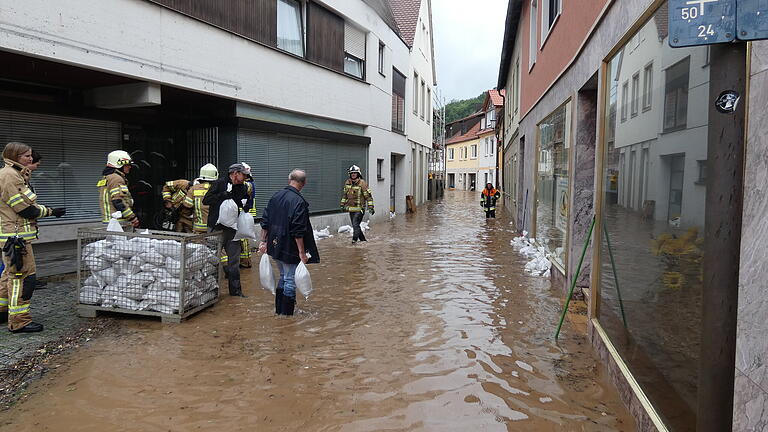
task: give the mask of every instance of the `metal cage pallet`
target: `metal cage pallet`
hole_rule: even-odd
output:
[[[189,234],[161,231],[150,231],[142,233],[110,232],[103,229],[81,228],[78,232],[78,263],[77,308],[79,316],[94,317],[101,312],[114,312],[133,315],[157,316],[165,323],[176,323],[216,303],[219,297],[219,287],[222,280],[221,257],[221,237],[220,233]]]

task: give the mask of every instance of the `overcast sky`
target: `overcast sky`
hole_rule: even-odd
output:
[[[477,96],[483,91],[496,87],[508,0],[432,0],[435,51],[437,67],[436,71],[438,87],[447,103],[453,99],[465,99]]]

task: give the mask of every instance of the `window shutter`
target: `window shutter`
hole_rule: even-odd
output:
[[[340,72],[344,72],[344,23],[342,18],[314,2],[310,2],[309,5],[307,19],[307,54],[309,60],[330,68]]]
[[[366,47],[366,36],[364,32],[345,22],[344,25],[344,35],[345,51],[349,54],[365,61]]]

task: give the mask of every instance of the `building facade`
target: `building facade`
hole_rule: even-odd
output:
[[[480,140],[478,135],[482,126],[481,122],[485,117],[484,112],[480,111],[472,115],[449,124],[446,127],[446,188],[460,190],[477,190],[478,175],[480,166],[479,153]]]
[[[418,103],[410,90],[415,46],[423,53],[418,66],[430,91],[435,82],[431,45],[430,1],[365,0],[326,3],[312,0],[270,0],[192,3],[167,0],[145,1],[116,0],[43,2],[0,1],[0,32],[0,141],[22,140],[44,153],[43,166],[32,178],[42,202],[71,209],[65,218],[49,223],[41,232],[41,243],[73,239],[77,228],[98,220],[95,185],[109,151],[121,148],[131,152],[136,162],[129,181],[140,217],[148,227],[159,208],[160,189],[166,180],[195,177],[200,166],[211,161],[223,171],[231,162],[244,161],[252,165],[257,187],[257,207],[261,210],[272,193],[284,186],[289,169],[306,168],[310,181],[304,192],[314,213],[338,213],[338,197],[349,165],[361,165],[378,207],[404,213],[406,196],[422,189],[427,176],[422,147],[431,150],[432,126],[409,115]],[[395,17],[394,6],[407,5],[406,12]],[[410,42],[403,34],[416,34]],[[374,218],[387,218],[383,211]]]
[[[480,129],[478,132],[478,189],[484,188],[487,183],[491,183],[495,186],[499,186],[497,180],[498,176],[499,162],[497,146],[496,128],[497,120],[503,104],[503,90],[500,91],[493,89],[487,92],[481,110],[483,114],[480,123]]]
[[[764,240],[763,196],[766,123],[761,108],[767,93],[764,41],[736,43],[671,49],[669,31],[670,7],[666,1],[607,0],[583,3],[510,0],[498,84],[507,94],[500,129],[506,207],[520,230],[526,230],[550,251],[553,282],[564,290],[574,281],[589,303],[589,332],[594,346],[637,421],[638,430],[685,431],[763,430],[768,423],[765,364],[768,348],[761,337],[768,313],[758,298],[765,265],[760,241]],[[736,91],[742,99],[733,112],[719,111],[714,103],[725,90]],[[582,249],[587,251],[579,269]]]

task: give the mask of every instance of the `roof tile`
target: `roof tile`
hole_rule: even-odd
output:
[[[409,47],[409,48],[413,46],[419,15],[421,0],[389,0],[392,11],[399,28],[401,35],[403,39]]]

